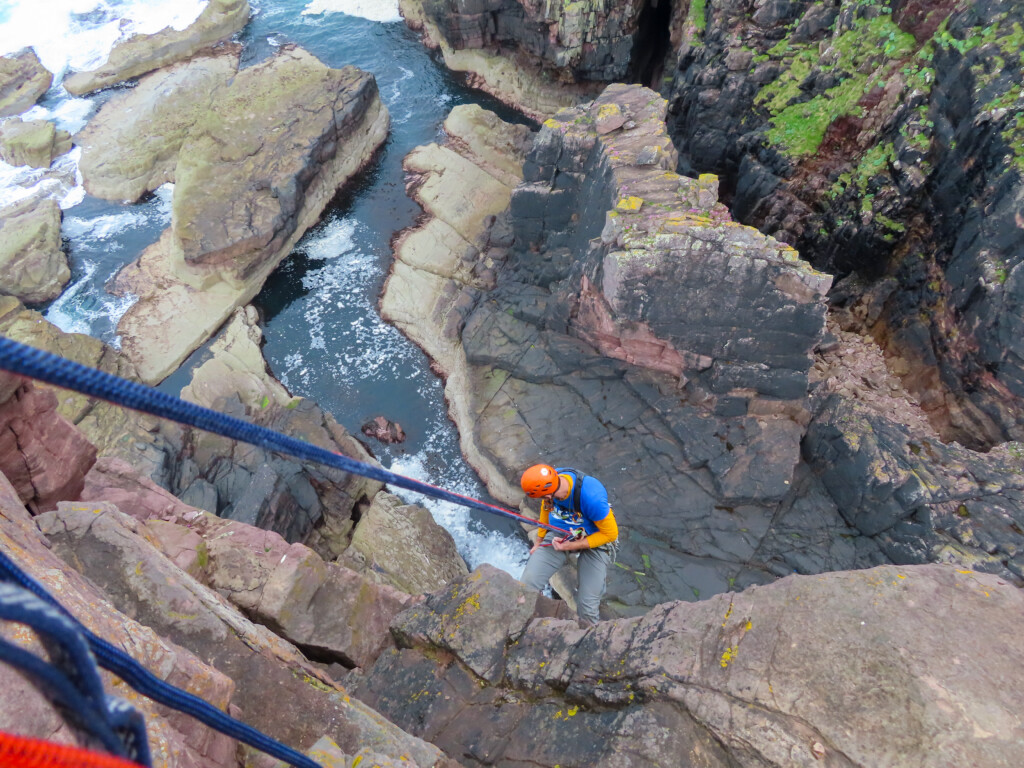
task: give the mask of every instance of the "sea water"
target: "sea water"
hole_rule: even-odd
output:
[[[368,441],[378,461],[393,471],[463,494],[487,499],[486,492],[462,458],[456,430],[448,418],[442,384],[430,370],[426,355],[378,316],[377,302],[391,259],[390,240],[396,232],[413,224],[421,209],[405,195],[401,159],[416,146],[443,139],[442,122],[454,105],[473,102],[498,112],[506,120],[526,121],[479,93],[466,88],[442,67],[401,20],[397,0],[251,0],[252,20],[240,34],[243,68],[261,62],[283,44],[296,43],[333,68],[351,64],[373,73],[391,117],[391,134],[375,161],[339,195],[271,277],[254,303],[260,311],[265,339],[264,354],[272,371],[294,393],[314,400],[357,437],[362,424],[379,415],[402,424],[408,440],[395,446]],[[64,233],[73,279],[60,298],[41,308],[48,319],[66,331],[88,333],[117,346],[116,325],[134,297],[109,295],[105,286],[120,268],[134,260],[170,223],[171,184],[133,205],[117,205],[85,195],[76,167],[77,155],[70,155],[59,172],[34,173],[0,164],[0,202],[5,203],[40,193],[57,199],[64,210]],[[22,0],[0,4],[0,54],[32,45],[45,66],[55,73],[55,85],[28,116],[50,119],[74,135],[116,89],[86,98],[71,98],[59,84],[65,71],[99,66],[119,36],[188,26],[201,12],[206,2],[172,0]],[[525,561],[526,544],[509,521],[393,488],[409,503],[422,503],[451,534],[470,568],[486,561],[518,577]],[[209,355],[204,347],[160,387],[176,394],[188,380],[188,369]]]

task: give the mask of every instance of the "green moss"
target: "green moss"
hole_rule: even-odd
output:
[[[687,18],[688,22],[701,32],[705,31],[706,23],[706,0],[691,0]]]

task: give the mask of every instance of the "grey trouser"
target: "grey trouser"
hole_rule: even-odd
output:
[[[595,548],[578,551],[577,571],[578,577],[577,611],[580,618],[587,622],[598,623],[600,601],[605,592],[608,567],[614,562],[615,543]],[[544,589],[550,579],[566,562],[571,553],[558,551],[551,546],[537,548],[530,556],[520,579],[529,588],[540,591]]]

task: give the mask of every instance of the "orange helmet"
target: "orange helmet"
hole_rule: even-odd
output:
[[[552,466],[544,464],[536,464],[525,470],[521,478],[521,486],[525,493],[532,498],[542,497],[554,492],[558,488],[559,480],[556,470]]]

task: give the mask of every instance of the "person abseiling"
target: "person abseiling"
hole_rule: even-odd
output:
[[[521,486],[528,497],[541,499],[540,521],[565,531],[569,538],[565,539],[543,528],[539,529],[537,543],[532,547],[521,581],[529,587],[539,591],[545,588],[549,580],[566,561],[570,552],[579,551],[577,566],[578,581],[577,612],[584,627],[598,622],[600,601],[605,592],[608,566],[614,562],[617,547],[618,527],[603,483],[572,468],[556,468],[542,463],[528,468],[521,476]]]

